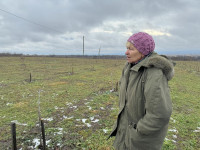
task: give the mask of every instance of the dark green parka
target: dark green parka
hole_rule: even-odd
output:
[[[110,136],[115,136],[114,147],[118,150],[160,150],[167,132],[169,120],[172,112],[172,106],[168,84],[168,82],[173,76],[173,64],[165,57],[159,55],[154,52],[148,57],[143,60],[137,64],[133,66],[129,63],[126,64],[122,72],[122,76],[120,80],[119,106],[119,110],[117,121]]]

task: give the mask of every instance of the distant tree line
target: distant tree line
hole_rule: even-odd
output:
[[[13,53],[15,54],[7,53],[0,53],[0,57],[9,56],[23,56],[23,54],[19,54]]]
[[[182,55],[178,55],[176,56],[168,56],[169,58],[175,61],[200,61],[200,55],[196,56],[192,56]]]
[[[125,59],[126,57],[127,56],[121,55],[38,55],[34,54],[36,55],[31,55],[17,54],[13,53],[15,54],[7,53],[0,53],[0,57],[24,57],[22,56],[27,57],[54,57],[71,58],[82,58],[99,59]],[[175,61],[200,61],[200,55],[195,56],[189,55],[179,55],[175,56],[166,56]]]

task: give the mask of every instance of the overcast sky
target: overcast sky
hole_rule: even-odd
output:
[[[97,55],[100,47],[102,55],[112,54],[123,55],[126,50],[125,44],[128,38],[134,33],[141,31],[146,32],[153,36],[156,44],[155,51],[161,54],[196,54],[200,55],[200,0],[39,0],[0,0],[0,53],[4,52],[30,54],[54,54],[63,55],[78,54],[82,55],[83,35],[85,39],[85,55]]]

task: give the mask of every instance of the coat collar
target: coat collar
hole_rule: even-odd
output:
[[[149,62],[149,58],[159,54],[155,53],[157,52],[153,52],[150,56],[148,56],[140,62],[132,67],[130,70],[132,70],[138,72],[141,67],[149,67],[149,63],[147,62]]]
[[[147,67],[145,68],[154,67],[161,69],[167,78],[167,80],[171,80],[174,74],[174,65],[172,61],[165,56],[161,56],[154,52],[148,57],[147,57],[137,64],[130,68],[130,70],[132,70],[138,72],[141,67]],[[128,65],[130,66],[129,62]]]

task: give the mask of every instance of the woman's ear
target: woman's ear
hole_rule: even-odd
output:
[[[145,54],[144,56],[141,52],[141,58],[144,58]]]

